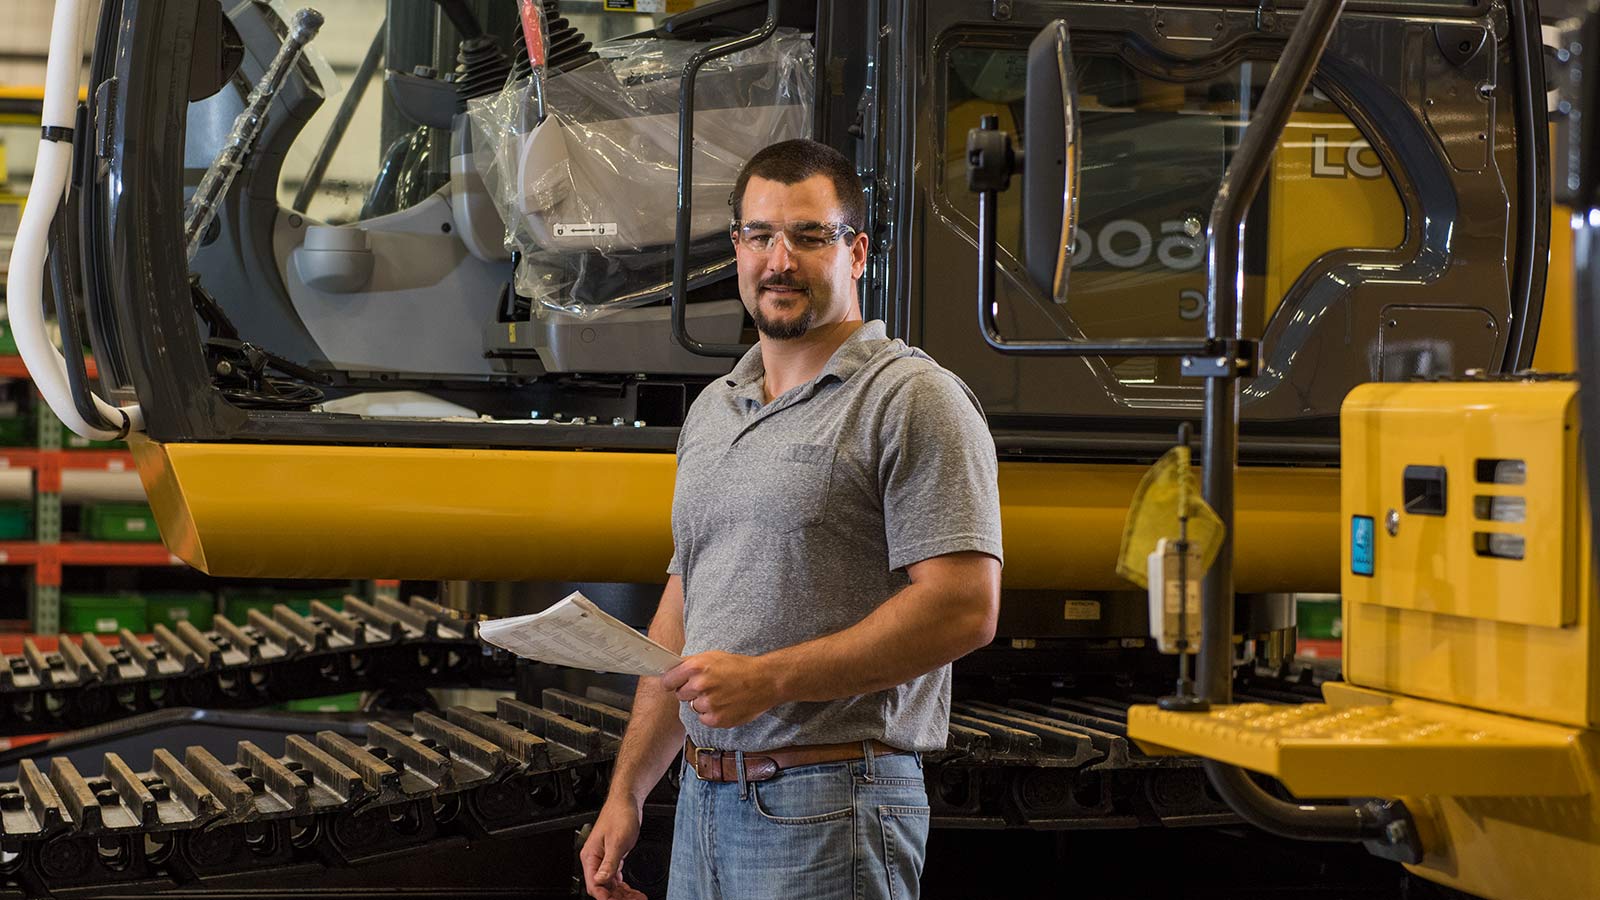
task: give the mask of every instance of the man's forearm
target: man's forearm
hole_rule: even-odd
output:
[[[945,664],[992,640],[998,593],[998,563],[986,556],[977,571],[963,570],[961,582],[933,581],[909,585],[856,625],[824,637],[765,654],[763,658],[776,679],[780,702],[825,701],[874,692],[896,686]]]
[[[661,687],[659,678],[640,678],[629,723],[615,764],[611,790],[614,796],[619,792],[636,806],[642,805],[645,797],[682,750],[685,734],[679,715],[679,702],[675,696]]]

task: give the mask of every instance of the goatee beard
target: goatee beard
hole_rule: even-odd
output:
[[[752,313],[752,318],[759,333],[773,340],[790,340],[799,338],[806,334],[813,323],[814,311],[809,302],[801,315],[792,319],[774,320],[766,317],[758,302]]]

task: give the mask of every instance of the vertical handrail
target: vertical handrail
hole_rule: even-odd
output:
[[[1240,232],[1246,213],[1258,192],[1289,119],[1310,82],[1346,0],[1309,0],[1298,20],[1226,172],[1211,212],[1207,238],[1207,338],[1236,347],[1242,346],[1244,325],[1239,280]],[[1223,544],[1202,585],[1202,640],[1199,657],[1200,698],[1214,705],[1232,703],[1234,603],[1233,554],[1241,372],[1232,364],[1219,376],[1206,379],[1203,426],[1203,486],[1206,499],[1222,522]],[[1420,849],[1408,812],[1399,804],[1374,802],[1356,806],[1286,803],[1263,790],[1240,768],[1209,759],[1204,765],[1210,782],[1231,808],[1248,822],[1270,832],[1295,839],[1319,841],[1370,841],[1409,862],[1420,861]]]
[[[1243,306],[1239,297],[1240,227],[1267,173],[1273,154],[1291,116],[1314,73],[1344,5],[1344,0],[1310,0],[1300,15],[1225,174],[1210,215],[1206,246],[1208,340],[1238,344],[1243,338]],[[1205,499],[1222,521],[1222,546],[1202,585],[1202,642],[1198,663],[1199,696],[1215,705],[1231,703],[1234,594],[1233,566],[1234,558],[1235,480],[1238,458],[1240,371],[1231,365],[1223,375],[1207,379],[1204,395],[1203,444],[1203,486]]]
[[[689,249],[692,239],[692,195],[694,83],[699,70],[709,61],[761,44],[776,32],[780,0],[768,0],[766,18],[761,27],[754,32],[709,46],[697,52],[685,66],[680,84],[680,96],[676,223],[671,304],[671,327],[674,340],[695,355],[714,357],[740,357],[750,349],[747,345],[704,343],[690,336],[686,327],[688,266]]]
[[[104,421],[121,421],[124,427],[114,430],[98,428],[78,413],[72,394],[65,359],[52,343],[45,326],[44,283],[51,220],[58,214],[74,163],[74,141],[89,139],[75,134],[79,68],[82,60],[80,38],[88,7],[74,0],[58,0],[53,12],[44,97],[41,108],[41,134],[34,172],[9,262],[8,309],[19,352],[46,403],[68,427],[80,435],[95,439],[112,439],[129,430],[144,430],[143,414],[137,404],[115,407],[95,395],[90,398]]]

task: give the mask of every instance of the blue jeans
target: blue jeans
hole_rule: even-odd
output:
[[[795,767],[767,781],[741,784],[703,781],[685,764],[677,806],[668,900],[915,900],[918,896],[930,815],[919,756],[902,753],[856,761]]]

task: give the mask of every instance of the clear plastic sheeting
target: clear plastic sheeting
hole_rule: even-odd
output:
[[[599,47],[600,60],[547,79],[544,84],[545,121],[537,122],[535,86],[528,80],[514,82],[499,94],[471,102],[474,160],[507,228],[507,247],[521,253],[515,281],[518,294],[532,298],[536,307],[586,318],[664,298],[670,289],[676,222],[679,91],[683,67],[705,44],[648,38],[613,42]],[[808,35],[781,28],[768,42],[706,64],[696,77],[690,284],[731,271],[730,196],[738,172],[750,157],[768,144],[809,134],[814,90],[813,52]]]

